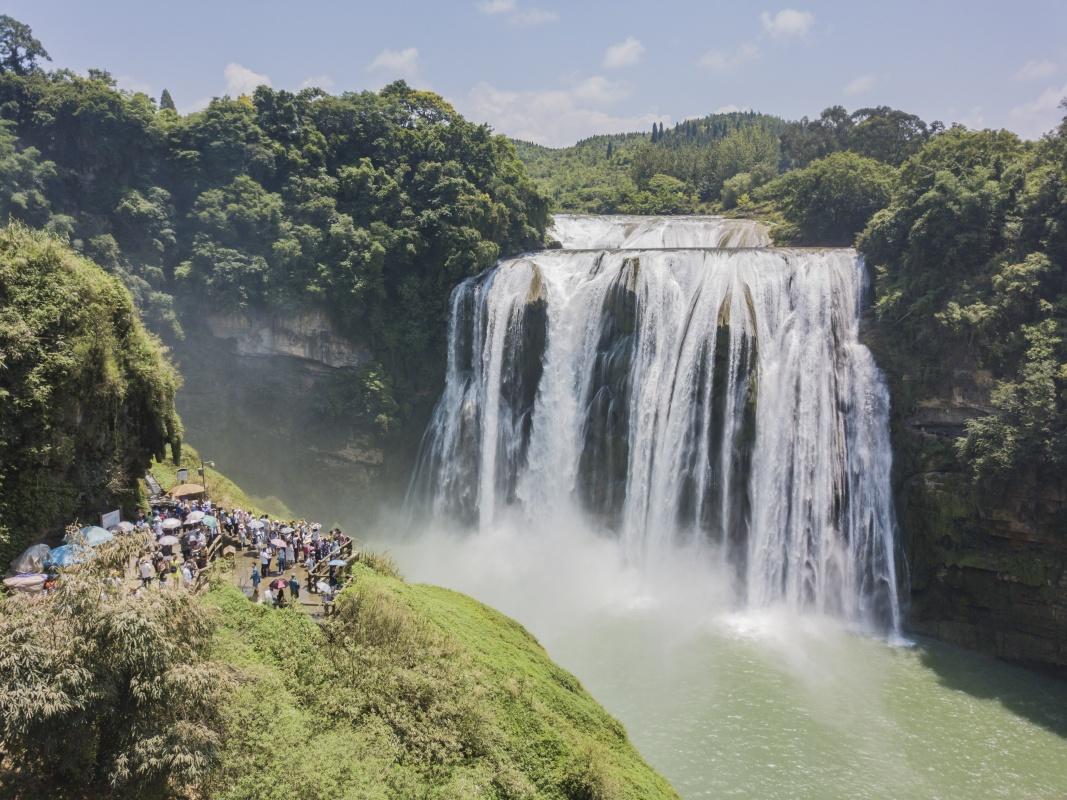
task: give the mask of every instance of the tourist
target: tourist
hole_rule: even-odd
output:
[[[288,583],[289,591],[295,603],[299,598],[300,585],[295,573],[290,578]]]
[[[277,552],[278,568],[279,575],[283,575],[286,570],[286,547],[279,547]]]
[[[149,556],[145,555],[140,560],[138,568],[143,588],[148,588],[153,580],[156,576],[156,571]]]
[[[269,576],[271,559],[272,555],[269,546],[265,546],[260,553],[260,558],[262,566],[262,571],[263,577]]]

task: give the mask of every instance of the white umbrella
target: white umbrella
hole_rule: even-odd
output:
[[[283,548],[281,547],[286,547],[287,543],[283,539],[279,538],[274,538],[276,539],[272,539],[270,543],[276,547]]]
[[[175,536],[171,535],[163,535],[158,541],[159,544],[163,546],[171,546],[175,545],[179,543],[179,539]]]
[[[185,524],[189,525],[194,524],[201,522],[205,515],[203,511],[193,511],[188,514],[185,518]]]
[[[284,526],[280,531],[280,533],[285,534],[289,534],[294,532],[293,528],[289,526]]]
[[[167,518],[162,523],[162,528],[168,530],[173,530],[181,527],[182,523],[181,521],[175,518]]]
[[[128,533],[132,532],[137,529],[134,524],[128,521],[121,521],[108,530],[113,532]]]
[[[261,529],[265,527],[265,523],[261,520],[257,519],[248,523],[248,527],[256,530]]]
[[[315,523],[311,525],[311,530],[316,531],[320,530],[322,526],[318,523]]]
[[[330,593],[332,590],[330,586],[327,582],[323,581],[319,581],[315,584],[318,591],[322,593]]]

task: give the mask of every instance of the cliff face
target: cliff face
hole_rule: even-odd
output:
[[[309,309],[278,317],[255,312],[226,314],[212,313],[185,322],[186,339],[172,348],[185,380],[177,401],[189,441],[257,498],[301,498],[300,510],[343,525],[353,522],[353,509],[365,508],[380,496],[380,485],[388,472],[385,437],[359,406],[359,379],[371,356],[364,346],[338,334],[323,313]]]
[[[895,490],[910,580],[909,629],[1006,659],[1067,672],[1067,487],[1052,485],[1037,474],[1017,475],[1010,485],[986,486],[977,484],[955,454],[954,445],[968,419],[986,412],[993,381],[989,373],[967,367],[965,356],[956,361],[956,369],[934,376],[918,376],[894,354],[891,343],[877,339],[871,342],[888,377],[893,397],[893,425]]]

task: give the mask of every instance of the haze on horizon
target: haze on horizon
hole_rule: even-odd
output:
[[[109,68],[122,88],[157,96],[167,87],[183,113],[203,108],[213,96],[245,94],[261,83],[292,90],[315,85],[332,92],[378,88],[396,78],[441,93],[465,115],[510,136],[554,146],[567,145],[592,134],[643,130],[715,112],[748,108],[789,118],[814,117],[826,106],[892,105],[924,117],[976,127],[1004,127],[1034,139],[1058,124],[1067,87],[1067,4],[1048,0],[1022,0],[1016,3],[917,2],[859,4],[836,0],[748,5],[690,0],[655,5],[631,2],[565,4],[557,0],[462,0],[445,3],[418,0],[388,4],[287,3],[277,0],[210,3],[198,0],[155,8],[128,0],[86,4],[47,0],[10,0],[6,12],[30,25],[54,58],[51,66],[83,72],[90,67]]]

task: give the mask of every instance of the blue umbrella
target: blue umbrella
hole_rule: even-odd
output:
[[[328,566],[344,566],[348,563],[344,560],[338,559],[333,559],[328,562]]]
[[[87,560],[90,556],[91,551],[89,549],[77,544],[66,544],[51,550],[47,562],[56,566],[63,567],[81,563]]]
[[[114,534],[98,526],[86,526],[81,529],[81,534],[89,545],[94,547],[104,543],[110,541],[114,538]]]
[[[200,520],[201,524],[205,525],[210,528],[214,529],[218,527],[218,521],[214,516],[210,515],[206,515]]]

